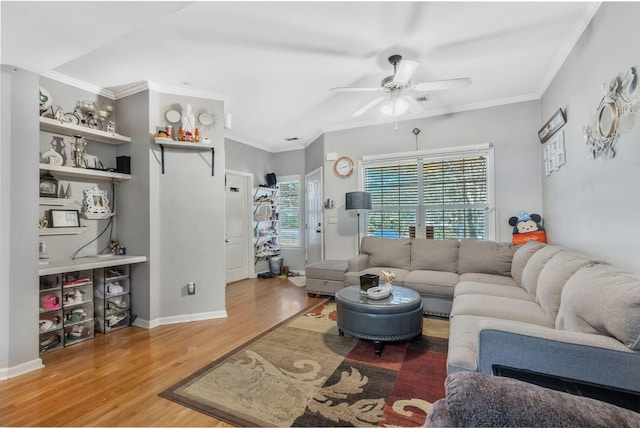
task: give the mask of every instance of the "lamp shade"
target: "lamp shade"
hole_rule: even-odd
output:
[[[345,206],[346,210],[372,210],[372,202],[371,193],[362,191],[358,191],[356,192],[350,192],[346,193]]]

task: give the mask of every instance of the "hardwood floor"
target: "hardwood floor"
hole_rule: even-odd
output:
[[[305,288],[297,287],[284,278],[244,280],[228,285],[226,300],[227,318],[162,326],[149,330],[133,327],[107,334],[96,334],[96,338],[41,356],[46,368],[4,381],[0,381],[0,426],[228,426],[228,424],[157,396],[158,393],[290,316],[323,300],[322,298],[308,298]]]

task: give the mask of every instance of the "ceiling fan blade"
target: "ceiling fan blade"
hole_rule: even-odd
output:
[[[414,114],[418,114],[424,112],[424,109],[416,99],[412,96],[408,95],[404,95],[404,99],[406,100],[409,105],[409,111]]]
[[[380,87],[372,88],[348,87],[335,87],[330,89],[332,90],[330,91],[339,92],[369,92],[376,91],[380,90]]]
[[[361,115],[386,99],[388,98],[384,96],[380,96],[369,103],[359,110],[353,114],[352,113],[352,117],[357,117]]]
[[[407,83],[417,69],[421,62],[414,60],[404,60],[404,59],[399,62],[393,81],[396,83]]]
[[[420,91],[433,91],[453,89],[464,88],[470,86],[472,82],[470,78],[460,78],[456,79],[452,79],[435,81],[428,82],[418,83],[414,85],[415,90]]]

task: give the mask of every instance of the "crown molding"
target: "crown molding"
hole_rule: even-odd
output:
[[[541,98],[572,51],[580,37],[587,27],[598,10],[602,3],[600,2],[586,3],[583,16],[581,18],[574,26],[558,52],[554,60],[548,69],[536,92],[539,98]]]
[[[72,77],[55,71],[49,71],[42,74],[40,76],[53,80],[81,89],[85,90],[92,93],[114,100],[116,99],[113,91],[95,85]]]
[[[228,132],[224,135],[225,140],[232,140],[261,150],[272,153],[273,149],[269,147],[264,145],[237,135]]]

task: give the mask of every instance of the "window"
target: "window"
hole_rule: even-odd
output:
[[[492,149],[487,145],[485,149],[469,150],[458,150],[447,153],[424,152],[402,157],[376,157],[363,163],[363,187],[365,191],[371,192],[373,209],[365,213],[365,233],[370,236],[393,237],[409,237],[409,226],[433,226],[435,239],[493,239],[493,228],[487,216],[492,198],[490,191]]]
[[[282,247],[300,247],[300,180],[299,176],[289,176],[287,177],[280,177],[278,183],[280,191],[279,208],[280,232],[280,243]]]

